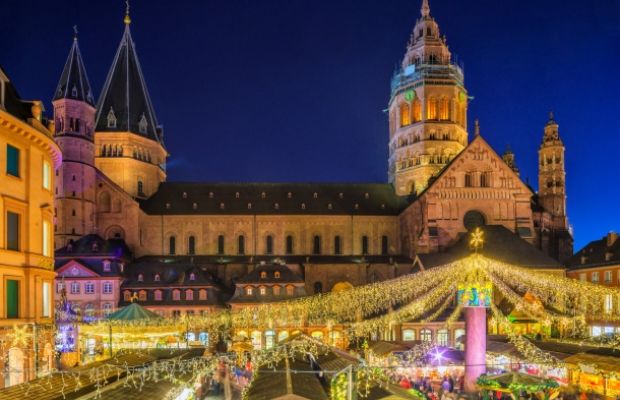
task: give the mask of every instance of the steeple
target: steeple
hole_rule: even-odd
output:
[[[163,134],[161,128],[158,124],[152,103],[147,89],[130,30],[129,6],[127,5],[124,21],[125,29],[97,105],[96,126],[96,132],[129,132],[143,136],[156,141],[161,144]]]
[[[62,73],[54,95],[53,100],[68,99],[87,102],[89,105],[94,106],[95,102],[79,48],[78,41],[78,34],[77,29],[74,25],[74,39]]]
[[[423,0],[421,8],[421,14],[423,18],[430,16],[430,9],[428,0]]]

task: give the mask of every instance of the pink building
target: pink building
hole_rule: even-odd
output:
[[[56,252],[56,289],[59,299],[62,288],[66,288],[66,298],[72,309],[84,320],[91,320],[103,317],[116,310],[120,296],[120,289],[124,267],[131,258],[131,253],[122,239],[104,239],[94,233],[83,237],[76,241],[70,241],[67,245]]]

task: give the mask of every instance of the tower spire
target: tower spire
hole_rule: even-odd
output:
[[[428,17],[430,14],[430,8],[428,0],[423,0],[422,3],[421,9],[421,13],[422,17]]]
[[[130,9],[129,0],[125,0],[126,7],[126,11],[124,19],[124,23],[128,26],[131,22],[130,13]]]
[[[78,33],[77,26],[73,27],[74,33],[73,42],[62,73],[53,98],[55,100],[66,98],[85,102],[93,106],[95,102],[79,48],[78,39]]]

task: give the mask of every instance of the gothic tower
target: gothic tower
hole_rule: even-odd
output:
[[[130,30],[130,18],[128,12],[125,16],[125,30],[110,69],[97,105],[95,143],[96,147],[95,166],[126,192],[136,198],[146,198],[153,194],[166,178],[165,168],[167,153],[163,144],[163,131],[157,120],[145,82]]]
[[[541,248],[561,262],[572,256],[573,248],[573,239],[569,228],[566,210],[566,179],[564,159],[565,148],[559,136],[559,127],[551,112],[544,130],[543,141],[539,150],[539,187],[538,200],[540,205],[550,217],[544,218],[540,224]]]
[[[539,150],[539,200],[544,209],[553,216],[553,224],[555,228],[561,228],[566,229],[568,225],[566,214],[565,168],[564,163],[564,156],[565,148],[559,136],[559,126],[550,112],[549,119],[545,126],[544,131],[543,141]]]
[[[467,145],[467,116],[468,96],[464,84],[463,70],[453,62],[445,38],[441,36],[438,25],[430,14],[429,0],[423,0],[421,14],[411,35],[401,67],[392,79],[389,109],[389,167],[388,176],[398,195],[407,195],[414,192],[419,193],[426,188],[430,179],[441,171],[443,167]]]
[[[63,159],[61,166],[57,172],[56,187],[56,247],[63,247],[69,239],[77,239],[83,235],[93,232],[95,225],[95,191],[94,144],[93,138],[95,114],[94,99],[81,55],[76,32],[72,45],[53,99],[55,139],[62,151]]]

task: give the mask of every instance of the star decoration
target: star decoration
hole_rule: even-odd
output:
[[[11,334],[12,340],[12,345],[18,347],[25,347],[28,345],[28,341],[31,335],[28,331],[28,325],[23,325],[20,327],[14,323],[13,328],[13,333]]]
[[[471,249],[475,251],[476,252],[482,249],[484,244],[484,231],[482,231],[478,226],[470,235],[470,242],[469,242]]]

